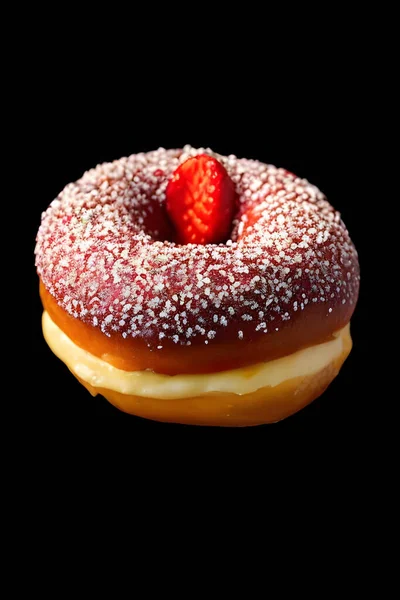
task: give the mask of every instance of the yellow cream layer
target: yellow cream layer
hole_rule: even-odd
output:
[[[327,342],[307,348],[282,358],[237,369],[198,375],[183,374],[173,376],[155,373],[151,371],[124,371],[113,366],[79,347],[56,325],[45,310],[43,314],[42,323],[44,336],[49,346],[56,356],[62,360],[75,375],[95,388],[105,388],[125,394],[163,399],[176,398],[197,397],[209,392],[217,392],[234,393],[240,395],[248,394],[266,386],[274,387],[286,380],[301,376],[311,375],[321,370],[342,353],[345,338],[349,336],[349,324],[334,334],[334,338]]]

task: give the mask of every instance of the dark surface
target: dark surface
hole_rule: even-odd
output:
[[[89,466],[97,462],[99,456],[132,456],[135,463],[151,456],[178,464],[188,457],[207,460],[224,468],[249,462],[252,467],[267,468],[273,458],[284,453],[292,460],[332,460],[345,455],[354,461],[362,447],[368,400],[363,392],[368,348],[366,299],[363,295],[363,276],[368,268],[363,261],[366,251],[366,237],[361,222],[365,192],[360,165],[359,151],[364,142],[355,104],[348,97],[344,104],[330,81],[300,104],[287,94],[285,103],[281,103],[278,96],[273,104],[262,98],[236,98],[222,96],[206,102],[190,96],[179,102],[157,100],[154,108],[151,88],[146,93],[114,96],[106,91],[102,94],[64,94],[61,81],[49,81],[42,89],[33,135],[40,139],[40,149],[33,152],[40,174],[31,186],[29,210],[29,243],[27,259],[31,266],[30,290],[32,311],[31,358],[33,362],[32,407],[35,443],[47,458],[52,451],[66,460],[84,447]],[[92,398],[48,348],[41,334],[41,307],[38,292],[38,282],[33,263],[34,240],[42,212],[65,185],[96,164],[126,155],[159,147],[180,147],[187,143],[196,146],[207,146],[221,153],[256,159],[284,167],[316,184],[340,212],[360,255],[361,271],[361,296],[352,321],[353,350],[337,378],[320,398],[299,413],[278,424],[240,429],[209,428],[158,423],[126,415],[116,409],[100,396]]]

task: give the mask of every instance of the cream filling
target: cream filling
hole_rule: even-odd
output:
[[[327,342],[304,349],[290,355],[271,361],[263,362],[247,367],[207,374],[181,374],[173,376],[155,373],[151,371],[124,371],[113,366],[79,347],[56,325],[45,310],[42,321],[44,336],[50,348],[68,367],[74,374],[94,388],[105,388],[128,395],[166,399],[193,397],[212,392],[234,393],[240,395],[248,394],[266,386],[274,387],[285,381],[296,377],[311,375],[321,370],[342,353],[345,339],[349,334],[349,324],[334,334],[334,338]]]

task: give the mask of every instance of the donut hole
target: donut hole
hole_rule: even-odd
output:
[[[179,236],[177,230],[168,213],[165,204],[152,203],[139,215],[134,216],[136,223],[140,223],[141,231],[155,241],[175,243],[178,247],[188,245],[179,241]],[[212,246],[225,245],[229,242],[236,241],[238,224],[238,216],[235,214],[227,237],[214,243],[208,244]]]
[[[172,162],[168,168],[160,168],[156,165],[152,166],[146,173],[138,166],[128,172],[125,166],[125,183],[121,184],[120,180],[107,181],[107,191],[110,195],[110,199],[112,203],[112,193],[124,194],[123,205],[134,232],[138,230],[148,236],[150,240],[164,243],[173,243],[180,247],[188,244],[180,241],[180,234],[167,209],[166,194],[168,184],[176,166]],[[235,241],[233,237],[235,230],[240,202],[237,194],[235,210],[229,230],[226,236],[212,244],[206,245],[224,245],[230,241]],[[103,197],[105,193],[101,186],[105,184],[103,180],[98,180],[98,187]]]
[[[141,231],[150,237],[152,241],[169,242],[176,242],[177,238],[176,232],[174,226],[169,217],[166,210],[165,204],[153,203],[147,204],[145,212],[142,208],[140,215],[135,215],[136,223],[140,224]]]
[[[235,234],[237,227],[234,221],[228,235],[228,236],[215,242],[208,242],[205,244],[201,244],[194,242],[183,243],[179,241],[177,233],[175,227],[173,230],[172,237],[159,241],[171,242],[175,243],[176,246],[181,247],[188,245],[197,246],[209,246],[207,247],[229,246],[233,242],[238,241]]]

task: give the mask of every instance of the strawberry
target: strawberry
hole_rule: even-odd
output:
[[[236,206],[236,195],[234,185],[223,165],[217,159],[205,154],[200,154],[185,161],[174,172],[168,184],[166,192],[166,205],[168,214],[176,229],[177,238],[180,243],[206,244],[223,242],[228,238],[232,225],[232,221]]]

